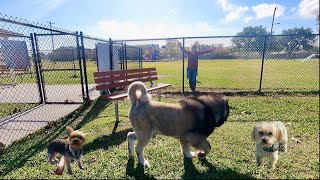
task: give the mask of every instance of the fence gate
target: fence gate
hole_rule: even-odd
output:
[[[82,50],[79,41],[80,37],[76,34],[69,34],[63,33],[55,34],[34,34],[37,56],[37,65],[39,69],[39,74],[42,88],[43,98],[44,103],[83,103],[85,100],[84,86],[82,64]]]

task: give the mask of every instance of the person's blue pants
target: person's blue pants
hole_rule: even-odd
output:
[[[189,85],[192,91],[195,91],[196,84],[197,72],[198,72],[197,69],[198,68],[192,69],[187,68],[187,77],[189,80]]]

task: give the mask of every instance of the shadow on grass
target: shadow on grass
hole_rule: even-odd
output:
[[[205,166],[209,169],[205,172],[201,172],[198,170],[197,170],[192,161],[192,159],[188,158],[184,158],[184,173],[182,177],[180,178],[185,179],[254,179],[254,178],[250,176],[245,174],[241,174],[228,168],[226,169],[221,170],[217,170],[210,162],[208,162],[206,158],[200,158],[199,160],[202,166]]]
[[[126,175],[130,177],[134,177],[136,179],[157,179],[151,175],[151,176],[145,173],[144,171],[144,167],[142,165],[138,164],[136,168],[134,166],[135,162],[134,164],[134,159],[133,157],[129,157],[126,168]]]
[[[263,90],[262,92],[258,92],[258,90],[252,90],[244,91],[240,89],[232,91],[229,90],[231,89],[209,89],[203,90],[199,88],[199,89],[196,90],[197,94],[195,95],[201,95],[218,94],[222,94],[228,96],[244,96],[242,97],[249,96],[277,96],[275,95],[282,96],[319,96],[319,91],[313,90],[300,91],[296,91],[288,90],[289,91],[283,90],[273,90],[275,91],[269,90]],[[163,94],[179,96],[183,96],[182,92],[165,92],[161,94]],[[189,89],[187,87],[184,95],[186,96],[193,96],[192,92],[187,90]]]
[[[91,102],[86,103],[76,110],[63,118],[57,121],[49,123],[46,127],[42,128],[31,134],[13,143],[3,150],[0,154],[0,178],[8,174],[14,170],[24,166],[28,159],[42,151],[47,148],[49,142],[58,137],[66,134],[65,126],[71,126],[77,129],[96,118],[99,114],[102,111],[108,106],[108,102],[100,101],[98,100],[91,108],[90,110],[83,119],[79,118],[86,110],[90,108]],[[43,162],[47,164],[47,161]]]
[[[91,109],[80,122],[79,122],[75,128],[75,129],[79,129],[84,125],[90,122],[98,117],[99,114],[108,107],[111,103],[108,101],[100,99],[98,99],[95,104],[91,107]]]
[[[113,133],[109,135],[100,136],[100,137],[93,140],[92,142],[86,143],[83,149],[84,152],[87,153],[94,151],[98,149],[108,149],[110,146],[119,145],[123,142],[126,141],[127,133],[133,130],[131,129],[126,129],[121,131]]]

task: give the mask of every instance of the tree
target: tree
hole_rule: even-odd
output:
[[[77,59],[77,51],[75,47],[69,46],[62,46],[58,48],[53,50],[48,56],[50,60],[55,61],[72,61],[76,59]]]
[[[251,36],[249,37],[235,37],[230,40],[235,44],[235,49],[239,51],[244,51],[249,52],[247,51],[256,52],[261,52],[263,47],[264,38],[263,36],[268,34],[266,27],[260,26],[256,26],[254,27],[250,26],[244,28],[243,31],[236,34],[238,36]]]
[[[167,40],[166,43],[165,48],[161,48],[160,52],[161,56],[161,58],[168,59],[174,59],[172,58],[181,59],[182,57],[182,52],[178,46],[177,44],[178,40]]]
[[[312,49],[314,44],[316,40],[316,36],[312,34],[314,33],[313,32],[311,28],[304,28],[302,27],[298,28],[296,27],[292,29],[286,29],[282,31],[281,35],[288,35],[286,36],[281,37],[280,44],[288,53],[289,55],[291,54],[295,51],[303,50],[307,51]]]

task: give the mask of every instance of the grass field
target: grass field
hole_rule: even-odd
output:
[[[80,178],[84,179],[93,178],[121,178],[176,179],[180,178],[187,179],[211,179],[215,178],[226,179],[249,179],[253,178],[292,179],[319,179],[319,61],[309,61],[303,62],[292,60],[269,60],[265,62],[263,85],[263,90],[270,91],[263,94],[256,94],[259,84],[261,60],[216,60],[214,61],[199,61],[198,90],[211,92],[221,90],[228,96],[231,110],[229,119],[223,126],[217,129],[208,139],[212,147],[212,151],[206,158],[189,160],[183,158],[178,140],[160,135],[152,139],[146,149],[146,156],[152,167],[148,168],[143,168],[137,165],[137,157],[128,159],[126,135],[132,129],[127,116],[129,105],[127,100],[120,102],[120,123],[116,134],[111,134],[114,123],[114,105],[110,102],[98,100],[93,102],[90,106],[86,106],[55,123],[34,133],[0,152],[0,178],[23,178]],[[46,149],[49,141],[57,137],[65,136],[65,125],[69,125],[88,133],[88,139],[84,149],[84,171],[80,171],[74,162],[72,166],[74,171],[73,175],[64,174],[58,177],[52,173],[56,166],[48,164]],[[280,159],[275,170],[270,170],[265,162],[262,167],[257,167],[255,160],[254,143],[251,139],[251,132],[255,124],[261,121],[275,121],[278,120],[284,121],[288,129],[289,139],[289,152],[280,154]],[[176,102],[181,98],[182,74],[182,60],[173,62],[144,62],[143,67],[156,67],[159,75],[159,83],[169,83],[173,85],[172,91],[164,95],[163,102]],[[81,79],[73,77],[74,72],[45,72],[45,79],[47,84],[72,84],[79,83]],[[5,113],[11,112],[8,107],[23,108],[23,105],[1,104],[0,118]],[[96,71],[96,65],[91,61],[87,67],[89,83],[94,83],[92,73]],[[26,76],[22,83],[35,83],[35,77]],[[229,90],[241,91],[238,93],[228,93]],[[8,79],[1,78],[0,83],[7,82]],[[301,142],[292,141],[292,138],[297,138]],[[133,63],[128,67],[137,65]],[[186,89],[188,84],[186,79]]]
[[[261,69],[261,60],[200,60],[199,65],[198,80],[197,87],[200,88],[226,89],[241,90],[258,90],[259,86]],[[319,89],[319,60],[313,60],[302,62],[299,60],[266,60],[264,66],[264,70],[262,82],[262,88],[268,90],[277,90],[281,89],[288,90],[293,90],[313,91]],[[169,83],[178,88],[182,88],[182,61],[173,61],[171,62],[143,62],[143,67],[156,67],[159,75],[159,82],[164,83]],[[47,84],[80,84],[80,73],[71,71],[57,71],[47,72],[44,72],[44,79]],[[97,71],[96,64],[92,61],[88,61],[87,66],[88,83],[94,83],[93,72]],[[31,83],[36,81],[35,77],[32,77],[25,75],[21,83]],[[73,64],[59,65],[53,65],[47,62],[44,68],[48,67],[52,68],[56,66],[59,67],[70,66]],[[10,82],[11,80],[7,78],[1,78],[0,82]],[[129,62],[128,67],[136,67],[137,63]],[[188,85],[187,78],[185,76],[185,86],[187,89]]]
[[[214,132],[208,139],[212,147],[212,151],[206,158],[189,160],[182,157],[178,140],[170,137],[160,136],[153,138],[147,147],[145,154],[151,165],[151,168],[143,168],[137,165],[137,157],[128,159],[126,135],[132,129],[127,116],[129,105],[127,100],[119,103],[120,123],[116,134],[112,134],[114,119],[114,106],[106,101],[96,100],[87,108],[75,112],[49,128],[43,129],[8,148],[0,156],[0,178],[50,178],[79,178],[83,179],[94,178],[107,178],[116,179],[121,178],[176,179],[180,178],[189,179],[211,179],[215,178],[228,179],[244,178],[249,179],[255,178],[294,179],[319,178],[319,95],[308,96],[271,94],[267,96],[257,96],[253,95],[243,96],[228,96],[231,109],[228,121]],[[49,141],[59,136],[65,136],[64,128],[68,124],[89,134],[84,150],[84,171],[79,170],[75,163],[71,164],[75,173],[71,176],[65,173],[61,176],[54,176],[53,171],[57,166],[48,164],[46,147]],[[256,123],[263,120],[268,121],[279,120],[284,121],[288,129],[289,143],[289,152],[280,154],[280,159],[275,170],[270,170],[265,161],[262,167],[257,167],[255,161],[254,143],[251,137],[251,131]],[[166,102],[177,102],[180,97],[169,98],[162,99]],[[290,140],[294,137],[300,139],[300,143]]]
[[[253,89],[257,90],[259,87],[261,68],[261,60],[204,60],[199,61],[198,76],[198,81],[197,86],[200,88],[234,89],[252,90]],[[262,88],[269,89],[280,89],[303,90],[319,90],[319,61],[308,61],[303,63],[297,60],[269,60],[265,62],[264,69]],[[161,76],[160,82],[169,83],[181,88],[182,84],[182,62],[178,61],[176,62],[144,62],[142,67],[156,67],[158,72]],[[188,83],[185,76],[185,86],[188,87]]]

